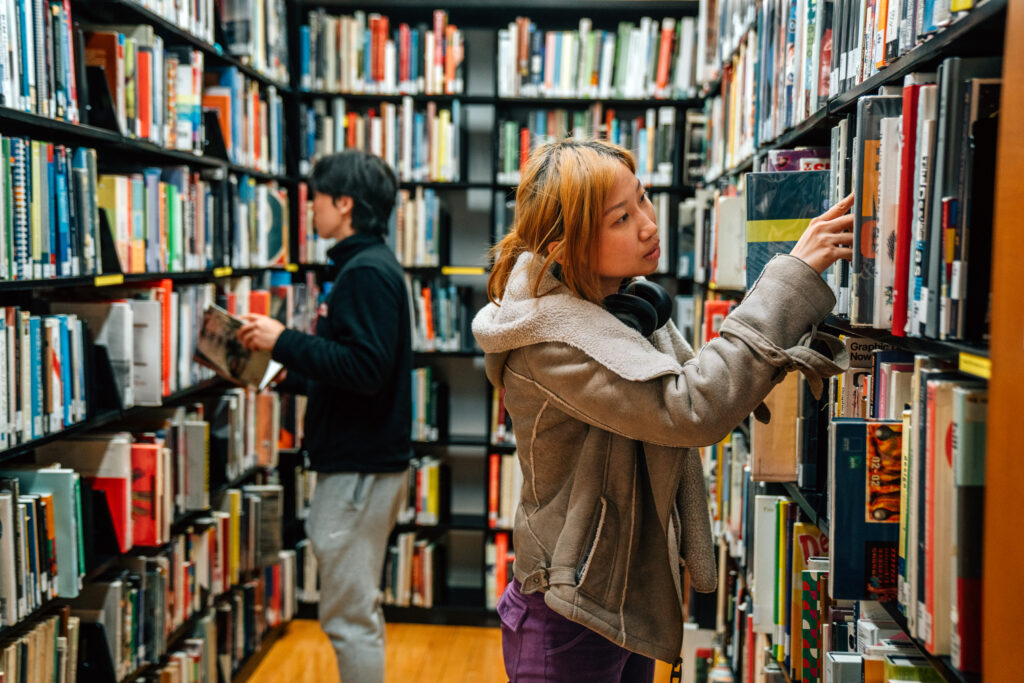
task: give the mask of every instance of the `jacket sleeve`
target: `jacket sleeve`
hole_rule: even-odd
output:
[[[336,285],[328,314],[334,338],[315,336],[294,330],[284,330],[272,350],[272,357],[288,368],[316,381],[350,392],[368,395],[378,393],[393,371],[397,355],[402,306],[407,305],[404,294],[373,267],[360,267],[348,271]]]
[[[309,389],[309,379],[296,370],[288,370],[284,380],[274,385],[274,389],[280,392],[301,395],[308,395]]]
[[[839,340],[817,332],[816,325],[831,311],[835,300],[831,290],[814,270],[797,257],[775,256],[743,301],[724,321],[718,338],[703,346],[696,358],[684,364],[681,372],[644,381],[625,380],[577,349],[565,344],[536,344],[510,357],[505,377],[506,387],[518,378],[532,383],[543,391],[551,404],[574,418],[629,438],[670,447],[700,447],[718,442],[757,407],[759,420],[768,418],[761,402],[789,370],[800,369],[819,395],[825,377],[840,372],[849,364],[845,348]],[[831,358],[811,348],[812,342],[824,343]]]

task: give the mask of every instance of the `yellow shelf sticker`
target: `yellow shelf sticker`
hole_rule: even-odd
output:
[[[991,379],[991,359],[973,354],[962,352],[959,355],[959,370],[964,373],[987,379]]]
[[[119,285],[124,283],[124,274],[109,274],[107,275],[99,275],[94,278],[94,285],[97,287]]]
[[[485,268],[481,267],[455,266],[445,266],[441,268],[442,275],[483,275],[485,272]]]
[[[299,268],[298,264],[293,263],[289,263],[285,265],[285,271],[292,273],[298,272]]]
[[[218,278],[230,276],[232,273],[232,267],[228,266],[218,267],[213,270],[213,277]]]

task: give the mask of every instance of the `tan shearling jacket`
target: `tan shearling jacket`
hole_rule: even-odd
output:
[[[524,484],[514,524],[515,574],[525,593],[544,590],[546,604],[556,612],[595,631],[630,651],[674,663],[680,654],[683,630],[680,561],[685,562],[696,590],[714,591],[717,579],[705,484],[697,447],[717,443],[753,411],[789,370],[800,369],[819,393],[824,379],[849,364],[840,340],[817,332],[816,326],[834,306],[834,296],[819,274],[795,256],[775,256],[744,300],[723,322],[720,335],[696,356],[671,322],[646,339],[600,307],[574,295],[550,273],[544,274],[538,298],[531,295],[534,276],[543,261],[526,252],[518,260],[500,305],[488,304],[475,317],[472,330],[485,354],[486,372],[493,385],[505,388],[505,404],[513,422]],[[826,346],[831,359],[809,347],[814,340]]]

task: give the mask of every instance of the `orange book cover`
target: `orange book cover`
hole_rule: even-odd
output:
[[[424,326],[427,340],[433,340],[435,336],[432,305],[432,293],[429,287],[422,288],[422,294],[424,302],[425,314]]]
[[[451,94],[454,88],[456,63],[457,56],[455,47],[456,39],[455,35],[457,30],[455,26],[449,24],[446,28],[445,70],[445,92]]]
[[[665,18],[662,22],[661,37],[657,70],[656,85],[657,92],[662,93],[667,86],[668,82],[674,35],[674,20]]]
[[[251,290],[249,300],[249,312],[264,315],[270,315],[270,294],[268,290]]]
[[[140,48],[137,52],[136,75],[138,86],[136,95],[137,101],[137,110],[140,127],[140,136],[144,139],[150,139],[152,135],[153,106],[152,97],[153,90],[152,83],[153,57],[151,49],[147,48]]]
[[[256,417],[255,422],[257,431],[256,446],[257,463],[261,466],[274,466],[276,437],[274,428],[278,422],[274,418],[276,394],[269,392],[261,392],[256,399]]]
[[[519,170],[521,174],[527,163],[530,152],[530,132],[528,128],[525,127],[520,130],[520,165]]]
[[[214,109],[217,114],[217,119],[221,129],[221,133],[224,140],[226,150],[229,154],[233,153],[232,143],[233,137],[231,124],[232,114],[232,99],[230,93],[218,90],[204,92],[202,100],[202,105],[204,109]]]
[[[507,568],[508,562],[508,537],[507,533],[503,532],[495,534],[495,559],[496,557],[495,570],[496,600],[500,598],[509,580]]]
[[[41,499],[45,502],[46,514],[47,539],[49,562],[50,587],[52,595],[56,596],[57,579],[58,573],[55,523],[54,514],[54,505],[52,493],[40,494]]]

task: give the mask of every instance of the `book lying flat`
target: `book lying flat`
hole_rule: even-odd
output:
[[[284,366],[272,360],[269,351],[254,351],[244,348],[237,334],[245,322],[229,313],[221,307],[211,304],[205,310],[194,357],[195,361],[210,368],[222,377],[242,386],[254,385],[262,391]]]

